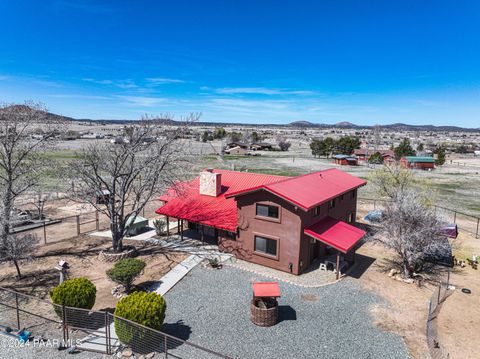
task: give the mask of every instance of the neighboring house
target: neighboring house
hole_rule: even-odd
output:
[[[407,157],[402,157],[400,160],[400,164],[405,168],[415,169],[430,170],[435,168],[435,159],[432,157],[425,157],[409,156],[405,156]]]
[[[223,151],[227,154],[232,155],[245,155],[247,154],[247,150],[239,146],[234,147],[230,148],[229,148]]]
[[[180,184],[175,190],[171,189],[159,199],[165,203],[155,213],[179,219],[181,223],[180,228],[184,228],[184,221],[188,221],[189,227],[197,229],[203,239],[211,236],[218,244],[220,250],[234,254],[237,258],[298,275],[304,272],[316,258],[325,259],[327,255],[336,254],[339,264],[341,255],[347,260],[353,261],[356,246],[365,233],[353,225],[356,219],[357,199],[357,188],[366,185],[365,181],[337,169],[330,169],[295,177],[289,177],[221,170],[205,170],[194,180]]]
[[[242,148],[246,150],[250,147],[249,146],[247,143],[239,142],[231,142],[227,144],[226,147],[228,149],[236,147],[238,147]]]
[[[374,153],[379,152],[382,156],[384,159],[384,163],[389,163],[394,161],[395,160],[395,156],[393,150],[379,150],[360,148],[362,149],[355,149],[353,155],[357,157],[359,161],[368,161],[368,160]]]
[[[258,142],[250,145],[250,149],[254,151],[261,150],[271,150],[273,149],[273,145],[269,143],[265,142]]]
[[[358,165],[358,160],[356,157],[345,155],[339,154],[333,156],[334,163],[338,165],[350,165],[354,166]]]

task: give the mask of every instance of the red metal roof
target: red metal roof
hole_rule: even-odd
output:
[[[236,192],[232,192],[227,196],[238,196],[253,191],[263,189],[273,193],[302,208],[308,210],[316,206],[342,194],[366,184],[367,182],[359,178],[337,169],[333,168],[300,176],[287,178],[283,180],[261,185],[257,187],[241,190]]]
[[[221,173],[222,192],[219,196],[215,197],[199,194],[199,178],[178,185],[176,189],[171,189],[159,199],[168,203],[156,210],[156,214],[161,214],[194,222],[230,231],[235,232],[237,228],[237,207],[235,199],[226,197],[231,193],[254,187],[257,187],[267,183],[277,182],[289,177],[223,170],[212,170],[216,173]]]
[[[279,287],[278,282],[254,282],[252,283],[253,291],[253,296],[256,297],[279,297],[281,296]]]
[[[366,233],[366,232],[358,228],[339,220],[327,216],[326,218],[304,229],[304,233],[329,245],[344,253],[348,252]]]

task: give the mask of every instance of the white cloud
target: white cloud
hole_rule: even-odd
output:
[[[144,107],[153,107],[160,104],[165,102],[167,100],[163,98],[152,97],[134,96],[117,96],[120,98],[126,101],[127,101],[128,104],[133,105]]]
[[[184,83],[185,81],[183,80],[171,78],[163,78],[157,77],[154,77],[150,78],[146,78],[145,80],[151,85],[171,84],[178,83]]]
[[[298,95],[313,94],[313,91],[301,90],[295,90],[276,88],[254,87],[240,87],[236,88],[219,88],[215,90],[216,93],[221,94],[252,94],[273,95]]]
[[[133,80],[129,79],[120,80],[102,79],[102,80],[91,78],[83,78],[82,80],[86,82],[103,85],[110,85],[123,89],[127,89],[136,88],[138,87]]]
[[[94,99],[103,100],[107,100],[111,99],[111,97],[105,96],[89,95],[79,94],[49,94],[51,95],[47,95],[47,96],[55,98],[76,99],[89,99],[96,100]]]

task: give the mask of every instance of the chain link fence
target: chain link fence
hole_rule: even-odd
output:
[[[450,357],[449,353],[441,346],[439,342],[436,328],[437,326],[437,316],[440,310],[442,304],[449,295],[450,270],[449,270],[445,279],[439,282],[438,286],[435,289],[429,302],[429,307],[426,328],[426,334],[427,342],[431,355],[433,359],[449,359]]]
[[[110,225],[110,221],[107,215],[101,211],[95,210],[96,211],[87,212],[77,215],[62,217],[55,217],[49,218],[43,221],[37,221],[34,228],[27,228],[20,233],[30,233],[35,234],[40,241],[40,243],[47,244],[73,238],[83,234],[95,231],[101,231],[108,230]],[[161,201],[153,200],[148,202],[139,215],[146,218],[153,218],[158,216],[155,212],[161,205]],[[19,233],[18,229],[16,232]]]
[[[464,213],[457,210],[435,205],[435,211],[443,218],[447,221],[451,223],[457,224],[459,229],[469,233],[475,235],[476,239],[480,237],[480,217],[475,216]],[[386,199],[358,198],[358,207],[363,210],[368,212],[369,211],[383,209]]]

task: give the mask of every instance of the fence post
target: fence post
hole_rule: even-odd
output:
[[[440,281],[438,288],[437,304],[437,306],[440,302],[440,297],[441,287],[441,283]]]
[[[106,351],[107,355],[111,355],[110,346],[110,332],[109,327],[108,312],[105,311],[105,329],[106,347]]]
[[[77,228],[77,235],[80,235],[80,216],[78,215],[76,216]]]
[[[477,218],[476,234],[476,238],[478,238],[479,231],[480,219],[480,218]]]
[[[46,228],[46,223],[44,219],[43,224],[43,228],[44,242],[45,246],[47,243]]]
[[[63,337],[63,345],[65,346],[67,345],[68,337],[68,331],[66,321],[66,309],[65,305],[62,305],[62,319]]]
[[[99,214],[97,209],[95,212],[96,228],[97,232],[99,229]]]
[[[452,222],[456,223],[456,220],[457,212],[458,211],[454,210],[454,221]]]
[[[21,330],[20,325],[19,308],[18,293],[15,292],[16,309],[17,323],[17,328],[19,331]]]

